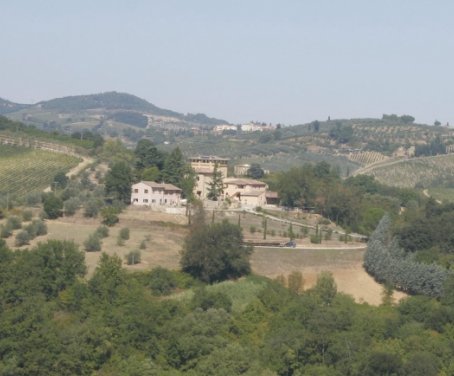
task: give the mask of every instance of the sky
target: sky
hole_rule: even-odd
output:
[[[21,103],[32,103],[63,96],[98,93],[113,90],[137,95],[160,107],[182,112],[202,113],[236,123],[254,120],[274,123],[297,124],[318,120],[341,118],[381,117],[383,113],[410,114],[419,122],[432,123],[436,120],[454,125],[454,0],[382,0],[378,1],[344,0],[75,0],[0,0],[0,97]]]

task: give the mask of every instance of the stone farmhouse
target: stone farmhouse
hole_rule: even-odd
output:
[[[244,206],[256,207],[266,205],[266,193],[268,188],[267,184],[257,180],[242,178],[227,178],[223,180],[224,186],[224,191],[223,198],[225,199],[229,198],[233,202],[237,202]]]
[[[181,201],[181,189],[171,184],[159,183],[148,181],[142,181],[132,185],[131,198],[131,205],[150,206],[163,206],[172,207],[179,206]]]
[[[212,181],[212,175],[216,164],[218,167],[218,171],[220,171],[224,180],[228,175],[228,163],[229,159],[216,156],[196,156],[189,159],[191,166],[196,173],[196,184],[194,188],[194,193],[196,197],[203,200],[207,198],[208,193],[209,189],[209,185]]]

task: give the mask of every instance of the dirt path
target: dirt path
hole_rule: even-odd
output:
[[[94,162],[94,159],[90,157],[80,156],[81,155],[77,156],[83,160],[76,166],[71,169],[66,175],[69,178],[78,174],[84,170],[91,164]],[[51,186],[49,186],[44,189],[44,192],[50,192],[51,190]]]

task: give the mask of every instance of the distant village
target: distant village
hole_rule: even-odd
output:
[[[196,182],[193,193],[196,198],[200,200],[206,205],[210,202],[209,197],[209,190],[212,185],[215,173],[221,176],[222,187],[219,197],[216,202],[236,208],[250,208],[270,206],[277,206],[279,202],[277,192],[270,191],[267,184],[258,180],[247,178],[246,176],[250,167],[248,164],[243,164],[234,166],[234,176],[229,176],[228,171],[228,167],[229,159],[216,156],[194,156],[189,159],[190,165],[196,175]],[[141,181],[132,185],[131,196],[131,204],[138,206],[159,207],[163,208],[179,207],[186,203],[182,198],[182,189],[171,184],[152,182],[154,181]]]

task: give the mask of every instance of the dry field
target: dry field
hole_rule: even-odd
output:
[[[364,249],[364,243],[344,243],[334,240],[317,245],[311,244],[307,238],[297,241],[297,246],[306,249],[270,248],[255,248],[251,261],[254,273],[272,278],[281,275],[287,275],[293,271],[302,271],[306,287],[311,287],[322,270],[332,272],[340,291],[351,295],[359,302],[366,302],[370,304],[380,304],[381,300],[382,286],[375,282],[362,268],[362,260]],[[109,230],[109,236],[102,241],[102,251],[110,255],[117,254],[123,259],[125,268],[132,270],[150,269],[157,266],[175,269],[179,268],[180,251],[187,233],[187,218],[183,215],[175,215],[160,213],[145,209],[130,207],[120,215],[120,222]],[[72,217],[64,217],[57,220],[47,221],[48,234],[34,239],[29,248],[46,239],[73,240],[83,248],[83,243],[101,224],[99,219],[86,219],[79,213]],[[142,240],[146,240],[146,249],[141,250],[142,262],[134,266],[126,266],[125,257],[131,250],[137,250]],[[86,261],[89,278],[93,273],[102,252],[86,252]],[[130,238],[121,247],[117,243],[118,233],[123,226],[130,228]],[[250,226],[250,220],[261,220],[254,215],[241,223]],[[14,248],[14,235],[6,240],[9,246]],[[256,233],[251,236],[259,240],[262,234]],[[399,299],[405,295],[396,292],[395,298]],[[281,241],[289,239],[277,237],[275,239]],[[249,231],[245,228],[245,232],[250,237]],[[234,222],[232,217],[229,221]],[[325,249],[330,247],[336,249]]]
[[[362,262],[364,250],[352,249],[335,250],[325,249],[303,249],[256,248],[251,260],[253,272],[270,278],[274,278],[280,275],[287,275],[294,271],[298,271],[302,272],[305,282],[305,288],[309,288],[314,285],[318,274],[323,271],[328,271],[332,273],[338,287],[339,291],[353,296],[357,302],[366,302],[373,305],[377,305],[381,303],[381,296],[383,289],[382,285],[378,284],[373,278],[366,273],[362,266]],[[394,299],[399,300],[407,295],[400,292],[394,292]]]

